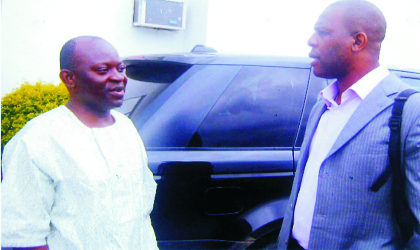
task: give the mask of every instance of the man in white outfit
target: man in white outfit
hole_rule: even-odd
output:
[[[65,44],[60,52],[61,79],[65,84],[70,94],[68,103],[39,116],[30,121],[5,147],[3,157],[2,208],[2,247],[33,249],[157,249],[156,239],[150,220],[156,189],[156,184],[147,165],[147,157],[143,143],[135,127],[127,117],[111,109],[122,105],[127,80],[125,66],[114,47],[106,41],[98,37],[83,36],[72,39]]]

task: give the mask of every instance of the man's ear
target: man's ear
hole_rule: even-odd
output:
[[[59,74],[60,78],[62,81],[67,87],[67,88],[71,89],[75,87],[74,75],[73,71],[66,69],[62,69]]]
[[[352,50],[355,52],[363,50],[367,45],[368,39],[366,33],[362,32],[357,32],[352,35],[354,40],[352,47]]]

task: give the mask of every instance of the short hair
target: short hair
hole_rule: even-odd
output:
[[[65,43],[62,48],[60,52],[60,70],[67,69],[72,70],[75,68],[76,62],[75,52],[76,42],[76,38],[73,38]]]
[[[94,36],[80,36],[75,38],[71,39],[64,44],[60,52],[60,70],[66,69],[73,70],[74,70],[78,61],[77,62],[76,47],[77,43],[80,39],[81,41],[86,40],[102,40],[106,42],[108,42],[102,38]]]
[[[352,33],[361,31],[365,32],[369,40],[380,43],[384,40],[386,32],[386,22],[385,18],[383,14],[377,6],[370,2],[363,0],[343,0],[334,3],[329,6],[332,7],[339,7],[343,9],[344,13],[344,24],[347,29]]]

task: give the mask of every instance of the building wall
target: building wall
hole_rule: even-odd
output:
[[[295,56],[302,56],[307,57],[311,49],[307,43],[314,30],[314,26],[319,16],[326,7],[337,0],[262,0],[258,1],[250,0],[210,0],[207,33],[207,45],[222,53],[238,53]],[[407,68],[420,69],[420,0],[402,0],[396,1],[368,0],[376,5],[383,13],[387,22],[387,34],[382,46],[380,60],[383,64]]]
[[[130,55],[141,54],[178,52],[190,51],[197,44],[205,44],[206,36],[208,0],[187,0],[187,6],[186,29],[182,31],[169,31],[133,26],[134,0],[2,0],[1,41],[1,85],[2,96],[18,86],[24,81],[35,82],[40,80],[48,82],[59,83],[59,52],[64,43],[71,38],[83,35],[99,36],[107,40],[116,47],[122,57]]]

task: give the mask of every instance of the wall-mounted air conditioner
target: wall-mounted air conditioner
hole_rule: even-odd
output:
[[[133,25],[159,29],[174,30],[181,30],[185,29],[186,17],[186,5],[185,0],[135,0]]]

